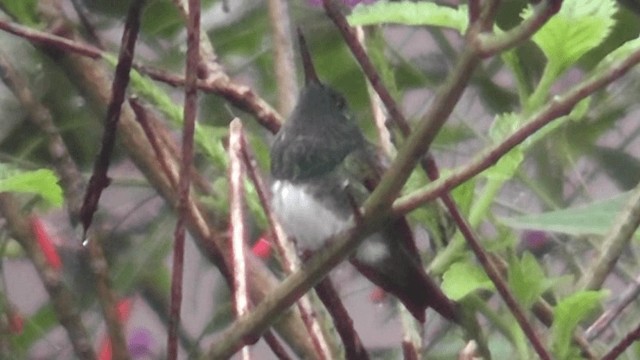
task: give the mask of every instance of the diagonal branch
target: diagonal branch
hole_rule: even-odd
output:
[[[640,48],[630,54],[624,59],[613,64],[607,69],[596,75],[590,77],[561,96],[557,96],[538,112],[532,116],[524,125],[506,138],[502,142],[489,147],[468,163],[454,170],[447,176],[427,185],[421,189],[400,198],[394,203],[393,212],[398,216],[403,215],[440,196],[444,192],[449,191],[492,166],[506,153],[517,146],[534,133],[561,116],[568,114],[578,102],[600,90],[621,77],[640,62]]]
[[[107,175],[108,169],[115,144],[116,131],[129,80],[129,74],[133,60],[135,46],[140,25],[140,20],[145,0],[137,0],[132,2],[125,24],[119,57],[112,88],[111,100],[108,107],[100,151],[95,160],[93,172],[88,185],[80,212],[80,216],[85,236],[91,223],[103,190],[109,186],[110,180]]]

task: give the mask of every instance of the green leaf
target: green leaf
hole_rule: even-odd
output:
[[[482,173],[485,177],[489,179],[493,179],[505,181],[511,179],[514,175],[524,159],[524,154],[521,147],[516,147],[508,152],[500,158],[496,164]]]
[[[614,0],[565,0],[562,5],[561,10],[555,15],[533,36],[533,40],[541,49],[545,55],[558,71],[557,76],[572,65],[587,52],[600,44],[608,35],[614,23],[613,17],[617,9]],[[533,10],[530,6],[523,12],[522,17],[527,18],[533,14]]]
[[[538,263],[536,258],[530,252],[525,252],[520,260],[514,255],[510,262],[508,277],[508,283],[514,294],[518,299],[524,308],[530,308],[533,303],[548,289],[553,285],[553,281],[548,278]]]
[[[153,1],[148,3],[143,15],[142,28],[147,35],[160,36],[171,36],[175,34],[184,27],[184,20],[175,9],[175,5],[168,1]]]
[[[640,37],[626,42],[606,56],[597,66],[594,72],[595,75],[601,72],[615,63],[624,59],[634,52],[638,51],[640,48]]]
[[[518,146],[502,156],[495,165],[483,172],[483,175],[489,179],[500,180],[505,181],[511,179],[524,159],[524,153],[521,146]],[[505,113],[497,116],[493,122],[489,131],[489,136],[493,141],[493,143],[499,143],[505,138],[517,130],[523,121],[521,117],[513,113]]]
[[[552,350],[556,359],[576,359],[580,358],[578,349],[572,346],[572,335],[577,325],[594,310],[599,306],[601,300],[608,295],[606,291],[583,291],[575,293],[560,301],[554,309],[554,321],[551,328],[552,342]]]
[[[358,5],[347,18],[351,26],[366,25],[387,24],[422,25],[444,27],[454,29],[461,33],[465,32],[468,25],[468,12],[466,6],[460,6],[456,8],[441,6],[431,2],[392,2],[379,1],[374,4],[368,5]]]
[[[443,274],[442,291],[450,298],[456,301],[461,299],[477,289],[494,289],[493,283],[489,279],[482,269],[477,265],[466,262],[458,262],[451,265],[449,269]]]
[[[62,190],[58,184],[58,179],[52,171],[47,169],[41,169],[33,171],[24,171],[5,164],[0,164],[0,192],[6,192],[29,193],[39,195],[50,205],[61,206],[63,202],[63,195]]]
[[[21,333],[11,337],[12,343],[17,353],[27,353],[35,343],[42,340],[45,335],[54,328],[59,325],[59,323],[52,305],[48,303],[39,308],[33,315],[25,319],[23,328]]]
[[[0,7],[7,13],[18,20],[21,23],[25,25],[32,26],[39,24],[38,13],[37,9],[38,1],[36,0],[0,0]]]
[[[576,236],[585,235],[605,235],[610,228],[614,220],[616,214],[623,208],[626,199],[628,199],[629,193],[627,192],[606,200],[593,202],[591,204],[578,206],[566,209],[537,214],[531,214],[517,217],[507,218],[499,218],[501,222],[513,228],[524,229],[534,229],[546,231],[563,233]],[[640,233],[636,233],[637,238]]]
[[[459,209],[465,217],[467,217],[473,203],[475,196],[476,182],[474,178],[470,179],[472,180],[467,181],[453,189],[451,193]]]

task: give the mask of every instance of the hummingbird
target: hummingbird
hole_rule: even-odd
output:
[[[299,250],[309,254],[325,245],[330,237],[352,226],[359,206],[375,187],[384,169],[373,145],[366,140],[350,111],[344,96],[332,88],[319,81],[303,36],[299,31],[299,44],[305,77],[305,85],[301,90],[296,106],[277,134],[270,150],[272,185],[272,209],[287,234],[296,239]],[[350,261],[358,271],[375,284],[397,297],[417,320],[424,323],[426,308],[431,307],[447,320],[457,321],[456,305],[444,295],[437,285],[424,271],[413,236],[413,232],[403,217],[388,224],[381,230],[367,237],[350,257]]]

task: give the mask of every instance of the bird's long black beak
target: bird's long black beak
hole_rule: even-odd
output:
[[[305,77],[305,84],[309,85],[312,83],[320,83],[311,58],[304,36],[299,26],[297,29],[299,45],[303,66]]]

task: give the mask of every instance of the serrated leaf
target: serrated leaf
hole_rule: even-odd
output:
[[[61,188],[58,184],[58,178],[51,170],[45,169],[41,169],[33,171],[24,171],[10,166],[6,164],[0,164],[0,192],[6,192],[29,193],[39,195],[50,205],[61,206],[63,202],[63,193]]]
[[[607,291],[583,291],[575,293],[560,301],[554,309],[554,321],[551,328],[552,342],[552,349],[556,359],[570,359],[579,358],[579,349],[572,347],[572,335],[577,325],[594,310],[597,308],[603,298],[607,296]]]
[[[550,63],[554,63],[559,75],[587,52],[600,44],[608,35],[614,23],[613,16],[617,10],[615,0],[565,0],[562,5],[561,10],[555,15],[533,36],[533,40],[541,49]],[[522,17],[527,18],[533,14],[533,10],[530,6],[523,12]]]
[[[444,293],[450,298],[455,301],[460,300],[472,292],[479,289],[492,289],[494,288],[493,284],[484,272],[479,266],[466,262],[459,262],[451,265],[448,270],[444,273],[441,287]]]
[[[553,285],[553,281],[548,278],[538,263],[536,258],[530,252],[525,252],[521,259],[513,257],[510,262],[508,276],[508,281],[510,288],[524,308],[530,308],[533,303],[548,289]]]
[[[563,233],[576,236],[585,235],[605,235],[610,228],[614,220],[615,215],[621,210],[629,196],[628,192],[609,199],[566,209],[537,214],[530,214],[518,217],[504,218],[500,218],[500,221],[511,227],[521,229],[530,229]]]
[[[454,29],[461,33],[465,32],[468,25],[468,12],[466,6],[460,6],[456,8],[438,5],[431,2],[390,2],[380,1],[370,5],[361,4],[354,8],[352,13],[347,18],[351,26],[366,25],[389,24],[419,25],[444,27]]]

